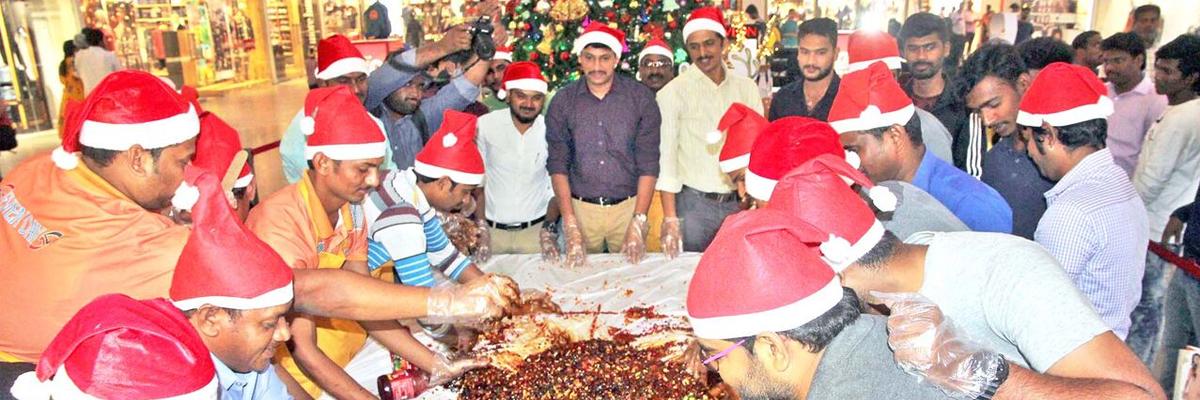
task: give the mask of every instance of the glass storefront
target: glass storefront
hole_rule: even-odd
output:
[[[0,105],[0,112],[7,113],[12,120],[16,129],[21,132],[50,129],[56,117],[49,110],[44,81],[46,77],[42,72],[37,46],[30,22],[28,4],[22,1],[0,0]]]

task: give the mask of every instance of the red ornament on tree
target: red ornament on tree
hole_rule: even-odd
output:
[[[570,58],[570,53],[565,51],[564,51],[559,54],[561,61],[568,61]]]
[[[625,14],[621,16],[621,20],[622,24],[627,24],[630,22],[631,18],[629,14]]]
[[[540,55],[539,53],[535,52],[531,52],[529,55],[529,60],[532,61],[536,61],[539,59]]]
[[[668,22],[668,28],[672,30],[673,30],[677,29],[677,22],[675,21],[672,21]]]
[[[611,20],[615,19],[616,14],[615,13],[614,11],[610,10],[609,10],[605,12],[606,19]]]

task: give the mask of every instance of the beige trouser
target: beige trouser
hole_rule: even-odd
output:
[[[636,204],[636,196],[611,206],[603,206],[572,199],[572,203],[576,216],[585,239],[588,253],[613,252],[620,252],[622,247],[628,225],[634,213]]]
[[[544,222],[532,225],[524,229],[518,230],[506,230],[493,227],[489,230],[491,238],[491,249],[493,254],[533,254],[540,253],[540,238],[539,234],[543,227]]]

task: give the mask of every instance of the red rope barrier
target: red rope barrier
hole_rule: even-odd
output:
[[[1161,258],[1176,266],[1187,273],[1194,278],[1200,280],[1200,264],[1193,260],[1182,257],[1174,253],[1169,249],[1162,245],[1156,242],[1150,241],[1148,247],[1149,250]]]

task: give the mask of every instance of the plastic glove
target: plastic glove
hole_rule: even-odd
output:
[[[473,257],[477,262],[484,263],[490,259],[491,255],[490,242],[491,242],[490,233],[490,228],[485,220],[480,219],[475,221],[478,229],[478,244],[473,255]]]
[[[542,260],[549,262],[557,262],[560,258],[560,254],[558,246],[558,234],[556,225],[548,222],[543,224],[543,226],[539,233],[539,238]]]
[[[644,258],[646,249],[645,240],[648,230],[647,218],[645,214],[635,214],[629,223],[622,248],[622,253],[630,263],[637,264]]]
[[[483,367],[488,365],[488,360],[485,358],[466,358],[454,360],[450,360],[443,355],[439,354],[430,373],[429,382],[429,386],[438,386],[450,381],[460,376],[464,373],[470,370]]]
[[[970,341],[955,329],[952,322],[944,317],[938,306],[920,294],[912,293],[888,293],[872,292],[868,302],[881,303],[889,307],[891,311],[888,321],[888,341],[898,365],[907,372],[927,380],[952,397],[964,399],[976,399],[988,390],[990,384],[1006,362],[1003,357]]]
[[[678,256],[682,250],[682,246],[681,219],[676,217],[665,217],[661,226],[661,237],[662,251],[668,259],[672,259]]]
[[[564,234],[566,238],[566,267],[583,267],[587,265],[586,241],[582,231],[577,221],[574,217],[564,217],[563,222]]]
[[[479,325],[489,320],[501,317],[519,298],[519,288],[511,278],[493,275],[489,275],[465,284],[449,286],[441,286],[430,289],[427,302],[427,316],[423,319],[426,324],[434,325],[447,323],[461,325]]]

